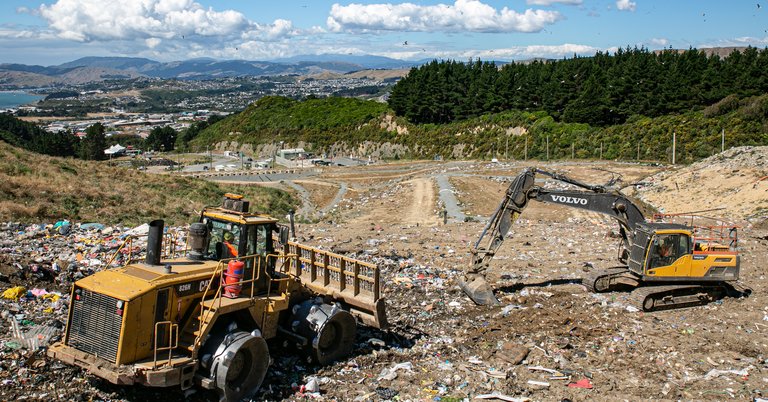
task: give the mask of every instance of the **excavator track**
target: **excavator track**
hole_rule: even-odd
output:
[[[732,293],[733,288],[725,283],[720,283],[709,285],[681,285],[649,286],[641,287],[633,291],[630,295],[630,304],[645,312],[657,311],[703,305],[723,298]]]
[[[616,267],[614,268],[602,269],[594,271],[590,273],[582,279],[582,284],[586,287],[589,292],[597,293],[601,293],[619,290],[625,290],[633,287],[632,282],[637,282],[635,278],[626,267]]]

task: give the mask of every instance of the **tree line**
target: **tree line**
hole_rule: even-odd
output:
[[[578,57],[554,61],[534,61],[530,63],[511,63],[498,67],[495,63],[476,60],[467,63],[454,61],[434,61],[416,68],[394,86],[388,103],[396,114],[416,124],[432,123],[439,124],[460,121],[488,114],[512,110],[545,112],[557,121],[604,126],[621,124],[634,116],[655,117],[700,110],[730,95],[744,98],[768,92],[768,50],[749,47],[742,51],[735,51],[723,58],[695,49],[685,51],[667,50],[653,52],[643,48],[620,49],[613,55],[599,51],[593,57]]]
[[[146,139],[132,135],[118,135],[107,137],[107,129],[102,123],[96,123],[88,127],[85,131],[85,136],[81,139],[69,131],[57,133],[49,132],[32,123],[26,122],[6,113],[1,113],[0,118],[0,139],[12,145],[38,153],[52,156],[67,157],[74,157],[86,160],[104,160],[109,157],[103,151],[114,144],[128,145],[147,151],[173,151],[177,145],[183,146],[201,130],[209,125],[207,121],[196,123],[181,138],[175,129],[169,126],[153,128]],[[212,121],[218,121],[221,117],[215,117]]]

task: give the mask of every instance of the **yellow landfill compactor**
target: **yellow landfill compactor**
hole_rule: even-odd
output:
[[[179,258],[162,259],[162,251],[174,248],[169,240],[163,241],[163,220],[150,222],[146,259],[142,262],[130,262],[123,267],[102,271],[78,281],[73,286],[64,338],[49,348],[49,356],[81,367],[115,384],[140,384],[159,387],[179,386],[183,390],[195,386],[217,390],[222,401],[236,401],[255,393],[262,383],[270,363],[268,340],[274,339],[296,345],[302,354],[320,364],[327,364],[347,356],[353,349],[358,321],[378,329],[387,326],[378,266],[290,241],[288,228],[277,224],[277,219],[248,211],[250,204],[239,195],[227,194],[221,207],[205,207],[198,222],[190,225],[187,246]]]

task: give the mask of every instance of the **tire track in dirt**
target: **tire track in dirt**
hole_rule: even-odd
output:
[[[410,203],[405,210],[404,219],[404,223],[409,224],[417,224],[431,226],[437,225],[438,220],[433,211],[435,203],[435,193],[433,183],[431,178],[419,178],[404,182],[404,184],[412,184],[412,190],[411,196],[405,198],[410,198]]]

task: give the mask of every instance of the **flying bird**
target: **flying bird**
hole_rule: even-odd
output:
[[[404,41],[403,46],[407,46],[408,45],[408,41],[406,41],[408,40]]]

